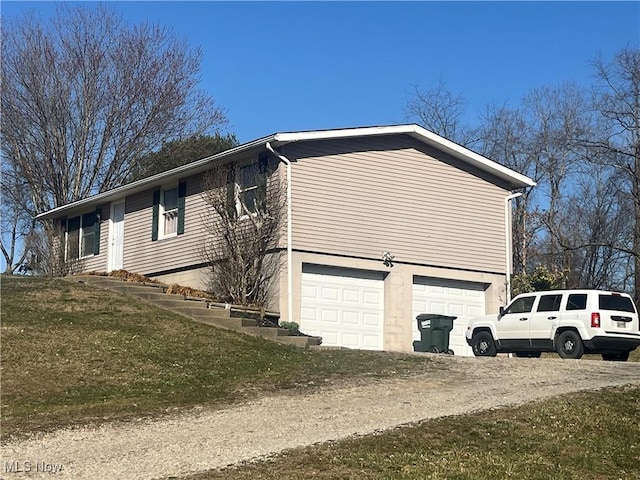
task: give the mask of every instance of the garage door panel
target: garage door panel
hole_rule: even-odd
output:
[[[325,322],[337,324],[339,320],[340,312],[337,310],[329,309],[325,308],[321,310],[320,311],[320,318],[322,322]]]
[[[363,272],[325,267],[316,267],[310,271],[303,266],[302,283],[302,298],[300,328],[306,333],[323,337],[323,345],[382,350],[384,300],[384,285],[382,275],[369,272]],[[312,294],[318,290],[322,292],[320,298]]]
[[[360,347],[359,339],[360,341],[359,335],[355,333],[351,334],[347,333],[342,333],[341,338],[341,346],[349,348],[353,348],[356,349]]]
[[[323,332],[322,338],[323,344],[330,345],[337,345],[338,343],[338,332],[334,331],[327,330]]]
[[[449,306],[449,311],[450,315],[460,316],[464,316],[465,314],[465,305],[461,304],[451,303]]]
[[[338,301],[339,297],[339,291],[337,288],[329,287],[324,287],[320,290],[322,291],[321,299],[324,301]]]
[[[349,303],[354,303],[358,304],[361,303],[361,292],[358,290],[346,288],[343,291],[343,302]]]
[[[363,300],[362,300],[365,305],[370,306],[376,308],[383,307],[384,302],[383,299],[383,295],[378,292],[370,291],[364,291],[363,294]]]
[[[363,338],[363,347],[364,349],[373,350],[380,350],[382,349],[381,338],[378,336],[372,336],[364,335]]]
[[[415,317],[421,313],[433,313],[458,317],[453,323],[453,328],[450,334],[450,341],[449,345],[456,355],[469,356],[474,355],[466,343],[465,336],[467,322],[469,318],[476,316],[483,315],[485,310],[484,293],[486,286],[482,284],[424,277],[415,277],[413,291],[413,308],[414,318],[412,319],[413,339],[420,340],[420,334]]]
[[[447,314],[447,309],[445,304],[441,302],[432,301],[430,304],[426,303],[428,309],[429,309],[428,313],[443,314]]]
[[[360,322],[360,316],[359,312],[355,311],[343,311],[342,314],[342,323],[348,325],[353,325],[357,326]]]
[[[364,313],[363,316],[363,324],[365,325],[374,327],[382,324],[383,318],[382,316],[378,314]]]
[[[304,285],[303,283],[301,295],[302,294],[302,299],[318,299],[319,297],[319,290],[316,286],[310,285]]]

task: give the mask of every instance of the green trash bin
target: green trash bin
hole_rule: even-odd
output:
[[[454,354],[453,350],[449,349],[449,341],[450,333],[453,327],[453,321],[458,317],[438,314],[421,314],[416,317],[419,331],[421,336],[421,341],[413,341],[414,351],[421,352],[441,353]]]

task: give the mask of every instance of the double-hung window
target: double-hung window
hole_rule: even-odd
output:
[[[98,209],[92,212],[67,219],[66,238],[66,260],[68,261],[99,254],[100,234],[100,210]]]
[[[258,209],[258,179],[259,173],[258,164],[254,163],[240,167],[238,170],[237,189],[238,187],[238,201],[236,207],[237,212],[239,216],[249,213],[255,213]]]
[[[229,171],[228,198],[230,210],[236,218],[241,218],[251,214],[255,214],[264,209],[265,205],[267,172],[268,158],[265,154],[259,158],[257,162],[254,162],[232,166]]]
[[[185,229],[185,206],[186,186],[186,182],[180,182],[177,187],[170,187],[153,191],[152,228],[152,241],[183,234]]]
[[[162,200],[161,204],[162,214],[162,221],[163,227],[162,231],[163,237],[173,236],[177,234],[178,218],[178,188],[173,188],[162,192]]]

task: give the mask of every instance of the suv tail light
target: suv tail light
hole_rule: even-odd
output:
[[[600,319],[600,314],[597,312],[593,312],[591,315],[591,327],[594,328],[600,328],[601,324]]]

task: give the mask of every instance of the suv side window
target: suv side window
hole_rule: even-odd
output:
[[[504,312],[504,314],[525,313],[531,312],[533,304],[535,300],[535,295],[530,297],[522,297],[515,300]]]
[[[587,294],[570,294],[567,303],[566,310],[585,310],[587,303]]]
[[[537,311],[540,312],[550,312],[559,311],[562,298],[562,294],[555,294],[551,295],[545,295],[541,296],[538,306]]]

